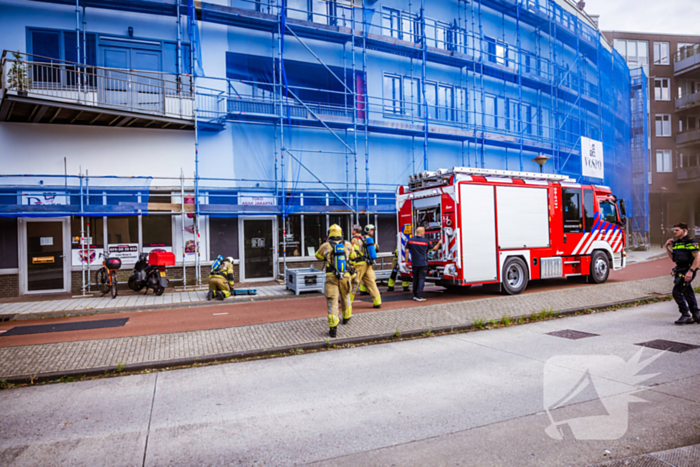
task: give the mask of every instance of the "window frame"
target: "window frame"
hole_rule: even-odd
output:
[[[673,133],[671,125],[672,123],[672,118],[671,114],[655,114],[655,131],[654,135],[657,137],[672,137]],[[660,126],[658,125],[660,121]]]
[[[670,43],[666,41],[654,41],[653,44],[654,61],[653,64],[656,65],[662,65],[660,66],[670,65]],[[665,58],[663,55],[663,46],[665,46]]]
[[[654,101],[671,101],[670,84],[670,78],[654,78]],[[665,99],[664,96],[664,89],[665,91]],[[664,87],[664,83],[667,85]],[[661,84],[658,87],[657,84]]]
[[[656,149],[656,173],[673,173],[673,161],[672,159],[673,151],[669,149]]]
[[[403,102],[403,83],[402,76],[397,74],[384,72],[383,77],[382,89],[383,113],[386,116],[401,116],[404,114],[403,109],[404,109]],[[392,84],[392,92],[394,93],[398,92],[398,99],[395,95],[390,98],[386,95],[387,89],[387,80],[391,80]]]

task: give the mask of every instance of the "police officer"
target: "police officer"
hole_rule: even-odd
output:
[[[351,271],[355,261],[355,252],[351,243],[343,240],[341,227],[335,224],[329,228],[327,241],[321,245],[315,255],[317,259],[325,261],[326,265],[325,295],[327,299],[329,331],[329,337],[337,337],[337,327],[340,322],[338,303],[339,298],[343,314],[342,324],[347,324],[350,320],[352,315],[350,294],[352,275]]]
[[[423,295],[424,285],[428,270],[428,250],[437,251],[440,247],[442,242],[438,242],[434,247],[430,248],[430,241],[424,238],[425,230],[423,226],[416,228],[416,235],[409,239],[406,247],[405,258],[408,260],[410,254],[413,278],[413,300],[421,302],[427,300]]]
[[[388,287],[387,292],[393,292],[395,287],[396,279],[399,271],[398,258],[398,249],[395,249],[394,255],[392,263],[392,271],[390,277],[388,281]],[[405,281],[402,281],[402,284],[404,291],[409,291],[409,282]]]
[[[674,239],[668,239],[665,245],[666,253],[676,264],[674,271],[674,280],[673,297],[678,305],[681,316],[674,324],[689,324],[693,322],[700,323],[700,314],[692,283],[700,263],[700,247],[697,242],[689,237],[687,223],[678,223],[673,228]]]
[[[230,256],[221,262],[220,256],[213,267],[209,277],[209,290],[207,294],[207,300],[211,300],[215,297],[220,300],[223,300],[229,297],[234,290],[234,259]]]
[[[353,228],[353,234],[352,243],[355,249],[356,255],[355,267],[357,275],[354,281],[351,297],[351,301],[353,301],[358,288],[364,285],[371,297],[373,302],[373,308],[381,308],[381,298],[379,290],[376,284],[376,276],[373,270],[373,261],[369,258],[367,242],[367,238],[374,236],[375,228],[373,224],[369,224],[364,228],[365,236],[362,235],[362,227],[356,224]]]

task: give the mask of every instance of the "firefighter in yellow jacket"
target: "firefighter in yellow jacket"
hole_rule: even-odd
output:
[[[396,249],[394,253],[392,264],[392,271],[390,277],[388,281],[388,287],[387,292],[393,292],[395,288],[396,280],[399,271],[398,262],[398,249]],[[409,291],[410,285],[408,281],[402,281],[402,284],[404,291]]]
[[[340,322],[339,316],[338,299],[342,309],[343,317],[342,324],[347,324],[352,316],[351,302],[349,298],[352,278],[352,274],[355,257],[355,251],[352,244],[342,239],[342,229],[335,224],[329,228],[327,241],[321,245],[315,255],[317,259],[325,261],[326,274],[325,283],[325,295],[327,299],[329,331],[330,337],[337,337],[337,327]]]
[[[375,229],[373,224],[368,224],[365,228],[365,236],[362,235],[362,227],[356,224],[353,228],[353,234],[352,243],[356,253],[355,267],[357,274],[353,283],[353,288],[351,296],[351,302],[354,301],[355,294],[362,285],[368,290],[373,302],[373,308],[381,308],[381,298],[380,293],[376,284],[376,276],[373,270],[372,261],[369,257],[368,251],[367,238],[374,236]]]
[[[219,257],[213,266],[209,278],[209,290],[207,296],[207,300],[214,298],[221,300],[230,297],[234,289],[234,260],[231,256],[222,261]]]

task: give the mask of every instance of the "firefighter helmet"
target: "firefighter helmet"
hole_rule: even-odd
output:
[[[342,237],[342,230],[340,226],[336,224],[332,224],[334,225],[331,225],[328,231],[328,236],[331,237]]]

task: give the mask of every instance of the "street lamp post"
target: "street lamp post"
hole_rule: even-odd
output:
[[[542,154],[541,154],[531,160],[537,163],[540,167],[540,173],[543,173],[543,166],[547,161],[551,159],[551,158]]]

